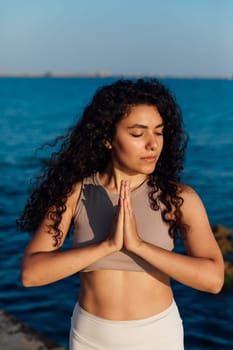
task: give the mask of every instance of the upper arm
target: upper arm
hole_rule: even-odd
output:
[[[196,192],[191,188],[187,186],[183,186],[181,196],[184,201],[181,208],[182,214],[182,222],[187,225],[188,225],[188,229],[183,241],[187,251],[188,255],[192,256],[208,258],[216,261],[223,262],[222,255],[211,228],[207,214],[204,206],[200,198]]]
[[[69,230],[74,214],[78,198],[79,198],[81,190],[81,183],[78,183],[75,187],[73,193],[67,198],[66,205],[66,209],[62,216],[61,222],[60,223],[59,228],[62,232],[62,237],[58,245],[54,246],[53,230],[49,232],[49,227],[52,223],[52,220],[46,215],[28,245],[25,252],[25,256],[35,253],[40,252],[44,252],[53,251],[59,249],[63,244]]]

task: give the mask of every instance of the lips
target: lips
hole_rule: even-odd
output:
[[[155,156],[150,156],[146,157],[142,157],[141,159],[144,161],[148,162],[152,162],[152,163],[156,161],[157,157]]]

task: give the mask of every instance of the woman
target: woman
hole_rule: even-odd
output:
[[[222,289],[224,275],[223,259],[212,232],[203,204],[193,189],[180,183],[180,177],[187,137],[182,129],[181,113],[170,91],[156,80],[121,80],[100,89],[86,108],[81,119],[65,138],[60,151],[53,155],[39,184],[32,194],[18,223],[22,229],[35,233],[25,252],[22,267],[22,281],[24,286],[38,286],[50,283],[79,272],[81,284],[79,298],[73,312],[70,335],[70,349],[108,349],[183,350],[183,332],[182,323],[173,296],[169,281],[172,278],[190,287],[216,294]],[[60,250],[72,223],[74,227],[73,248],[65,251]],[[179,231],[187,251],[187,255],[177,253],[172,250]]]

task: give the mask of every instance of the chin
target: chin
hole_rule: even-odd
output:
[[[148,167],[143,169],[142,172],[143,174],[148,175],[149,175],[153,173],[155,169],[155,164],[154,166]]]

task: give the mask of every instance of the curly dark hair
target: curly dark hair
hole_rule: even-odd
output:
[[[38,227],[43,219],[47,215],[51,218],[53,223],[50,227],[50,231],[53,235],[54,245],[58,246],[63,234],[59,227],[62,216],[66,209],[66,202],[68,197],[72,192],[76,183],[96,172],[104,171],[109,161],[109,153],[104,144],[104,140],[111,140],[114,136],[117,123],[130,112],[132,107],[143,104],[155,106],[163,119],[164,127],[164,145],[155,169],[149,176],[148,184],[151,188],[149,196],[153,210],[159,210],[159,201],[163,204],[162,219],[169,224],[169,235],[175,239],[179,231],[183,229],[181,222],[181,212],[180,208],[183,202],[179,189],[180,175],[183,168],[184,155],[187,142],[187,136],[182,127],[182,116],[181,111],[169,89],[156,79],[131,79],[121,79],[111,84],[98,89],[90,104],[86,107],[81,118],[73,128],[69,130],[64,137],[60,150],[53,153],[50,159],[44,167],[43,172],[38,178],[37,186],[32,192],[21,216],[17,221],[18,226],[22,231],[34,232]]]

